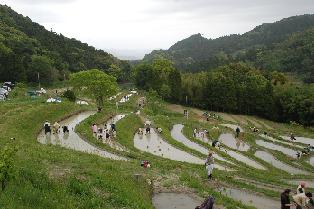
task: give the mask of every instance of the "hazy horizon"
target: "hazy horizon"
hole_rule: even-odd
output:
[[[236,2],[229,0],[138,0],[131,1],[123,0],[92,0],[88,2],[80,0],[2,0],[0,4],[6,4],[19,13],[30,18],[34,21],[42,25],[48,30],[52,29],[55,33],[60,33],[70,38],[74,38],[93,46],[98,49],[102,49],[122,59],[141,59],[145,54],[149,53],[153,50],[163,49],[167,49],[173,44],[194,34],[200,33],[207,38],[217,38],[225,35],[236,34],[242,34],[251,30],[255,27],[264,23],[271,23],[292,16],[314,13],[314,5],[312,0],[302,0],[298,1],[290,0],[279,0],[275,1],[267,0],[240,0]]]

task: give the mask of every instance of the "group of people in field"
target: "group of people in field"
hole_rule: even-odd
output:
[[[107,140],[116,138],[117,131],[116,129],[116,125],[113,123],[112,123],[109,125],[106,124],[102,127],[98,127],[97,124],[93,123],[91,128],[92,128],[93,135],[98,139],[101,140]]]
[[[311,192],[306,192],[306,183],[304,182],[300,182],[299,187],[298,185],[297,189],[292,196],[292,202],[290,199],[290,193],[293,192],[289,189],[285,189],[284,192],[281,193],[281,209],[288,209],[296,207],[294,208],[298,209],[314,209],[314,203],[313,199],[312,194]]]
[[[312,152],[310,151],[314,151],[314,146],[313,146],[310,144],[309,144],[301,151],[297,151],[296,156],[297,154],[297,158],[300,158],[304,155],[308,155]],[[291,134],[290,132],[290,139],[291,141],[295,141],[297,140],[292,132]]]
[[[69,129],[68,126],[64,126],[60,127],[62,126],[56,121],[51,127],[51,124],[46,120],[44,124],[44,131],[45,135],[50,134],[56,134],[60,133],[60,129],[61,127],[64,134],[68,134],[69,133]]]
[[[208,130],[204,129],[203,130],[199,130],[195,128],[193,131],[193,137],[201,138],[204,139],[205,138],[207,133],[208,133]]]
[[[144,128],[139,128],[137,133],[140,135],[144,135],[145,134],[147,135],[151,133],[152,126],[151,121],[145,121],[144,126]],[[161,127],[156,127],[156,129],[159,134],[163,132],[161,131],[163,131]]]

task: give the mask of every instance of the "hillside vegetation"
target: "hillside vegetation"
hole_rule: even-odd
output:
[[[200,34],[195,34],[188,38],[178,42],[172,46],[167,50],[156,50],[144,57],[143,61],[150,61],[159,58],[170,59],[179,70],[192,72],[206,70],[215,68],[222,65],[240,61],[248,62],[254,66],[263,70],[276,70],[286,72],[291,72],[300,75],[308,82],[312,81],[313,77],[313,64],[310,58],[313,53],[313,39],[314,15],[302,15],[283,19],[283,20],[273,23],[263,24],[246,33],[240,35],[236,34],[222,37],[215,39],[206,39]]]
[[[73,38],[71,39],[51,31],[46,30],[43,26],[33,22],[29,17],[25,17],[17,13],[7,6],[0,5],[0,76],[1,80],[12,81],[16,81],[37,82],[38,72],[40,76],[41,83],[51,83],[54,81],[61,80],[68,77],[69,73],[88,69],[97,68],[115,76],[120,80],[125,80],[129,76],[130,66],[126,61],[122,61],[116,58],[112,55],[81,42]]]

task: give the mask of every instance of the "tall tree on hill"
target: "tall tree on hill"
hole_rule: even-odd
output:
[[[116,78],[101,71],[96,69],[91,70],[78,72],[70,75],[70,83],[74,88],[75,91],[80,91],[81,93],[85,93],[90,97],[96,100],[97,106],[100,108],[102,108],[104,104],[104,100],[109,97],[115,94],[116,94],[118,87],[117,85]]]

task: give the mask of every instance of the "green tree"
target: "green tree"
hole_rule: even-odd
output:
[[[44,56],[33,55],[31,59],[32,59],[31,62],[28,72],[28,81],[35,82],[37,82],[38,78],[38,74],[39,72],[40,82],[45,83],[51,83],[54,81],[53,74],[52,62],[48,57]]]
[[[75,91],[80,91],[81,93],[85,93],[92,98],[95,99],[98,107],[103,107],[105,99],[115,94],[116,94],[118,88],[116,80],[116,78],[101,71],[96,69],[91,70],[78,72],[70,75],[70,83],[74,88]]]

